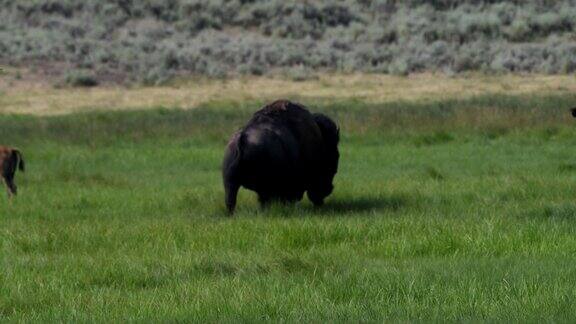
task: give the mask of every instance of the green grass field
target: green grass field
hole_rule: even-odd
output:
[[[192,110],[163,109],[135,112],[107,112],[45,117],[0,115],[0,140],[23,149],[28,172],[16,175],[21,193],[12,206],[0,198],[0,320],[73,321],[210,321],[442,321],[574,321],[576,309],[576,126],[567,109],[576,104],[576,95],[531,95],[517,96],[489,95],[472,98],[374,104],[352,101],[330,103],[319,100],[304,103],[335,118],[342,125],[341,164],[335,183],[336,189],[323,208],[315,209],[309,202],[260,210],[254,193],[241,190],[236,217],[225,217],[220,169],[226,139],[263,103],[214,102]]]

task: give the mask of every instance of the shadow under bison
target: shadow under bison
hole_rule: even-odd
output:
[[[312,114],[302,105],[285,100],[280,100],[267,105],[255,113],[246,125],[233,135],[226,148],[223,166],[223,175],[226,207],[229,213],[233,213],[239,188],[243,187],[256,192],[262,206],[272,201],[295,202],[301,200],[305,192],[314,205],[322,205],[324,199],[333,192],[333,179],[337,171],[339,156],[338,146],[339,140],[339,128],[329,117],[318,113]]]

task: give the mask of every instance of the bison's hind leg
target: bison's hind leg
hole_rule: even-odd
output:
[[[232,215],[235,209],[236,204],[237,200],[237,196],[240,186],[238,183],[231,181],[226,181],[225,184],[225,202],[227,210],[230,215]]]
[[[6,176],[5,177],[5,181],[8,189],[9,195],[10,196],[15,196],[17,193],[17,187],[14,181],[14,175],[8,175]]]
[[[4,175],[2,178],[7,190],[7,194],[10,201],[14,195],[15,196],[17,193],[17,187],[15,183],[14,184],[14,180],[13,176],[8,176]]]
[[[17,187],[13,180],[8,184],[11,194],[14,196],[17,194]]]

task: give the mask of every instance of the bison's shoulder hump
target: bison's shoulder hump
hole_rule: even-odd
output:
[[[309,112],[303,105],[286,100],[277,100],[265,106],[255,113],[255,115],[261,115],[274,117],[275,116],[291,116],[306,115],[310,114]]]

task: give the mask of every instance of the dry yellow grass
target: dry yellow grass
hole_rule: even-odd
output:
[[[484,76],[480,75],[449,77],[442,75],[422,74],[405,77],[357,74],[349,75],[323,75],[314,80],[297,82],[274,78],[258,77],[246,77],[230,80],[217,80],[183,81],[171,86],[130,88],[106,86],[86,89],[80,88],[55,88],[43,82],[26,80],[17,81],[7,73],[0,75],[0,113],[8,113],[50,115],[95,110],[142,109],[161,107],[193,108],[203,103],[217,100],[232,101],[255,100],[270,100],[278,98],[319,99],[324,100],[359,99],[371,102],[385,102],[399,100],[420,100],[456,97],[460,98],[489,93],[504,93],[513,94],[574,92],[576,88],[576,76],[548,76],[538,75],[516,76]]]

